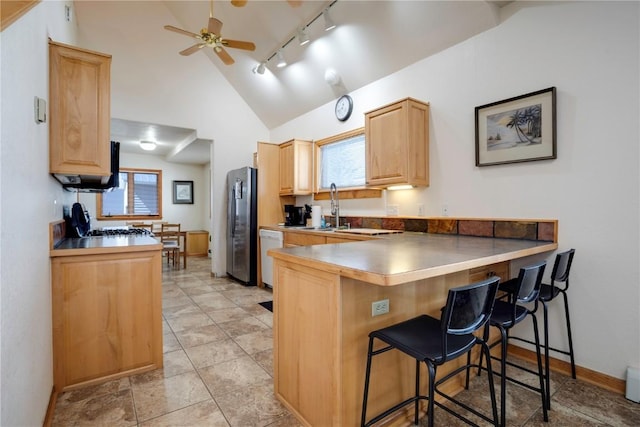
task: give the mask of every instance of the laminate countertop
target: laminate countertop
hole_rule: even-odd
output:
[[[557,246],[556,242],[477,237],[422,233],[405,233],[392,235],[386,238],[346,243],[294,247],[269,250],[267,254],[278,260],[287,261],[339,274],[343,276],[383,286],[391,286],[442,275],[555,250]]]
[[[50,257],[102,254],[130,252],[136,252],[162,249],[162,245],[158,239],[150,236],[128,235],[122,236],[96,236],[76,238],[67,238],[60,241],[50,252]]]

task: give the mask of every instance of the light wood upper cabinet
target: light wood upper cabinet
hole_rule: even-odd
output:
[[[296,139],[280,144],[280,161],[279,165],[280,183],[279,195],[308,195],[313,193],[312,168],[313,145],[312,141],[295,140]]]
[[[429,104],[411,98],[407,98],[377,109],[365,114],[366,162],[366,184],[372,186],[384,186],[408,184],[415,186],[429,186]]]
[[[87,175],[104,177],[103,182],[107,182],[111,173],[110,166],[110,74],[111,56],[49,41],[50,67],[50,126],[50,172],[56,176]]]

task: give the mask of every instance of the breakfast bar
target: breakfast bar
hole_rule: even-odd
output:
[[[273,249],[267,253],[274,258],[274,387],[276,396],[305,426],[359,426],[369,332],[421,314],[429,314],[438,317],[450,288],[465,285],[492,275],[509,276],[509,261],[556,250],[557,242],[421,233],[403,233],[380,239],[345,243]],[[377,413],[413,394],[415,361],[397,352],[388,352],[379,356],[372,367],[372,384],[370,388],[368,410],[369,414]],[[388,300],[388,312],[373,316],[373,302]],[[412,423],[401,410],[389,425],[407,425]],[[457,360],[438,370],[439,376],[457,367]],[[463,386],[453,381],[443,391],[455,393]],[[421,385],[426,388],[426,379]]]

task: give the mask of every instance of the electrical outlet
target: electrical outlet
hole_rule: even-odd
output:
[[[399,214],[399,205],[387,205],[387,215],[394,216],[400,215]]]
[[[389,299],[383,299],[385,300],[381,300],[373,302],[372,303],[372,317],[388,313],[389,311]]]
[[[418,216],[424,216],[424,204],[418,204],[417,206]]]
[[[448,206],[447,204],[443,204],[442,207],[442,216],[447,217],[449,215],[449,211]]]

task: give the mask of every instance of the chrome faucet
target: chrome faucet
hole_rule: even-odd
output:
[[[339,198],[337,188],[335,183],[331,183],[330,187],[331,207],[331,214],[335,216],[335,228],[339,228]]]

